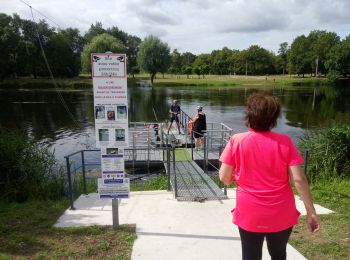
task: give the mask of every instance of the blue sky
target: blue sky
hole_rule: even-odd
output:
[[[189,51],[196,54],[203,53],[208,53],[215,49],[220,49],[224,47],[241,50],[255,44],[277,53],[280,43],[286,41],[290,44],[297,35],[306,34],[315,29],[331,31],[335,32],[342,38],[350,34],[350,20],[348,15],[350,8],[350,0],[325,0],[321,1],[309,0],[190,0],[62,0],[23,0],[48,17],[54,22],[48,21],[50,25],[57,27],[57,23],[61,28],[71,27],[78,28],[82,34],[86,32],[92,23],[99,21],[106,27],[117,26],[123,31],[143,38],[149,34],[156,35],[169,44],[172,49],[176,48],[181,52]],[[18,13],[22,18],[31,19],[29,8],[19,0],[0,0],[0,11],[9,14]],[[34,12],[35,20],[44,19],[39,13]]]

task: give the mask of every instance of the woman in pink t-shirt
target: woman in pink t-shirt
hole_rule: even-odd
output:
[[[270,131],[276,124],[281,108],[278,98],[264,92],[260,92],[251,95],[247,100],[246,117],[246,124],[249,128],[248,132],[240,133],[233,135],[224,150],[220,158],[222,165],[219,172],[220,180],[227,185],[235,182],[237,186],[236,193],[236,207],[233,211],[233,221],[239,228],[241,239],[243,260],[253,260],[262,258],[262,247],[265,236],[266,238],[268,250],[272,259],[286,259],[286,246],[294,225],[298,223],[298,218],[300,214],[296,209],[294,197],[289,180],[293,182],[304,203],[307,213],[307,224],[311,232],[317,232],[320,227],[319,220],[313,205],[311,194],[305,174],[300,166],[304,161],[291,140],[287,135],[276,133]]]

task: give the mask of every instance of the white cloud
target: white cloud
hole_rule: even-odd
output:
[[[350,5],[350,0],[326,0],[322,1],[310,0],[219,0],[105,0],[45,0],[23,0],[28,3],[63,27],[77,27],[83,33],[93,24],[99,20],[105,27],[116,26],[130,34],[136,35],[142,38],[150,34],[159,36],[173,48],[177,48],[181,52],[190,51],[194,53],[210,52],[215,49],[220,49],[225,46],[236,49],[243,49],[248,47],[252,44],[257,44],[267,49],[277,51],[280,43],[286,41],[290,43],[295,37],[301,34],[308,34],[309,31],[317,29],[337,32],[342,37],[350,34],[350,21],[347,16]],[[23,18],[31,20],[29,8],[19,0],[0,0],[0,11],[8,14],[17,13]],[[35,12],[36,19],[43,18]],[[53,27],[57,26],[49,22]]]

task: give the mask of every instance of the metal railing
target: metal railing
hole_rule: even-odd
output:
[[[68,192],[70,203],[70,208],[74,210],[74,181],[76,176],[81,174],[82,180],[82,193],[87,195],[87,179],[96,179],[96,176],[90,177],[86,177],[86,170],[89,168],[93,168],[100,167],[100,154],[89,159],[93,159],[93,162],[89,162],[86,158],[86,154],[89,154],[93,152],[99,152],[99,149],[93,149],[91,150],[81,150],[70,154],[65,156],[67,173]],[[170,191],[172,186],[171,183],[172,173],[175,177],[174,189],[175,197],[177,196],[177,186],[175,160],[175,147],[167,147],[158,147],[153,149],[161,152],[162,154],[161,162],[165,165],[166,174],[168,175],[168,190]],[[128,153],[132,156],[133,152],[146,151],[150,149],[147,147],[139,147],[137,148],[125,148],[124,153]],[[131,157],[133,158],[132,162],[136,162],[135,157]],[[150,159],[147,164],[148,168],[150,165]],[[171,169],[171,161],[172,163],[173,169]],[[126,160],[126,162],[130,162],[130,160]],[[135,179],[131,179],[130,182],[131,182]],[[77,168],[77,162],[79,163]]]

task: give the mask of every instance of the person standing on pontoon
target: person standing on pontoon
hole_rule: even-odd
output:
[[[206,116],[203,110],[202,106],[197,106],[197,113],[193,119],[193,128],[192,128],[194,139],[195,137],[195,146],[196,150],[203,149],[204,132],[206,131]]]
[[[169,125],[168,127],[167,134],[169,134],[169,132],[172,126],[173,121],[175,121],[176,122],[179,134],[181,134],[180,128],[179,115],[181,109],[179,105],[177,100],[173,100],[173,102],[171,106],[169,111],[170,115]]]

